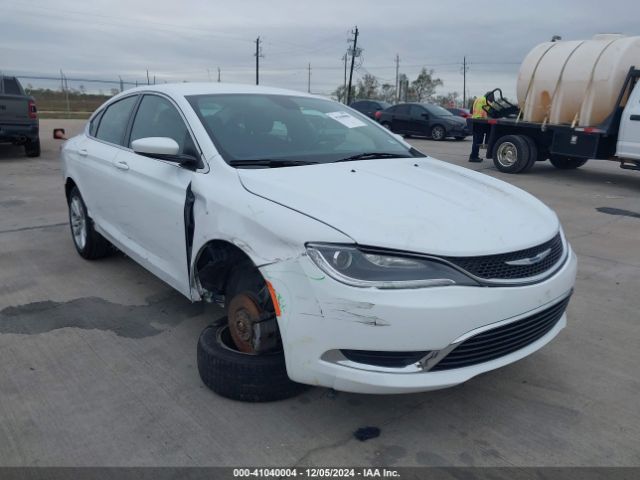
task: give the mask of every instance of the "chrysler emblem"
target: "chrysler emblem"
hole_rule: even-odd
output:
[[[507,264],[513,266],[527,266],[536,264],[540,262],[545,258],[551,253],[551,248],[543,251],[539,253],[532,257],[526,258],[510,261],[504,262]]]

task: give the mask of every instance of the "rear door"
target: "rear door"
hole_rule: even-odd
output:
[[[621,158],[627,158],[636,160],[640,159],[640,82],[638,82],[630,96],[621,118],[617,146],[617,155]]]
[[[402,104],[404,105],[399,105],[394,108],[392,120],[391,122],[392,126],[391,130],[396,133],[410,133],[410,105],[406,104]]]
[[[117,154],[124,146],[124,137],[131,114],[138,99],[138,95],[131,95],[111,104],[104,110],[93,118],[89,128],[89,134],[76,143],[75,149],[69,153],[78,173],[74,179],[78,185],[84,201],[89,211],[90,216],[101,230],[109,236],[117,239],[121,237],[118,227],[114,222],[111,206],[118,191],[118,187],[115,176],[114,160]]]
[[[120,150],[115,158],[118,192],[111,205],[113,215],[122,232],[126,234],[131,255],[141,264],[185,295],[190,297],[185,226],[185,205],[188,189],[193,177],[196,173],[175,163],[137,154],[130,147],[133,140],[149,137],[168,137],[174,139],[180,147],[179,152],[201,158],[199,151],[183,116],[175,104],[167,97],[156,94],[144,94],[132,122],[126,150]]]

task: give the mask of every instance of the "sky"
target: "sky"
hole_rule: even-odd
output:
[[[58,77],[61,69],[68,78],[123,80],[127,82],[147,82],[147,68],[152,81],[216,81],[219,67],[223,82],[255,83],[255,40],[259,35],[262,40],[260,84],[307,91],[309,67],[311,63],[311,92],[328,95],[343,83],[344,65],[342,59],[355,26],[359,29],[358,45],[363,49],[360,67],[354,73],[355,80],[367,73],[375,75],[381,83],[395,84],[395,56],[400,55],[400,71],[413,80],[423,66],[434,71],[444,84],[437,93],[463,91],[462,60],[468,58],[467,91],[471,97],[496,87],[503,88],[505,95],[514,98],[519,63],[533,47],[557,34],[566,40],[590,38],[597,33],[640,34],[640,2],[629,0],[455,0],[397,0],[393,2],[374,0],[237,0],[233,1],[203,0],[0,0],[0,72],[7,74]],[[69,86],[76,88],[80,82],[90,91],[108,90],[117,85],[69,81]],[[55,87],[56,81],[23,80],[23,84]]]

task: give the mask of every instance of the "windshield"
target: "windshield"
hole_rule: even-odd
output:
[[[298,164],[333,162],[373,152],[388,156],[407,157],[422,155],[406,146],[366,117],[337,102],[314,98],[291,96],[259,94],[213,94],[187,97],[214,143],[227,162],[233,164],[249,164],[253,161],[281,161],[294,161]]]
[[[452,116],[453,114],[444,108],[440,106],[431,104],[427,104],[423,106],[428,110],[428,112],[436,116]]]

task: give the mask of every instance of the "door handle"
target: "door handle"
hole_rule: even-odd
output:
[[[80,149],[78,152],[78,154],[82,156],[86,156],[88,155],[88,151],[85,149]]]
[[[122,170],[129,170],[129,168],[128,164],[124,161],[119,161],[115,163],[115,167]]]
[[[630,120],[635,121],[640,121],[640,115],[636,114],[634,114],[630,116]]]

